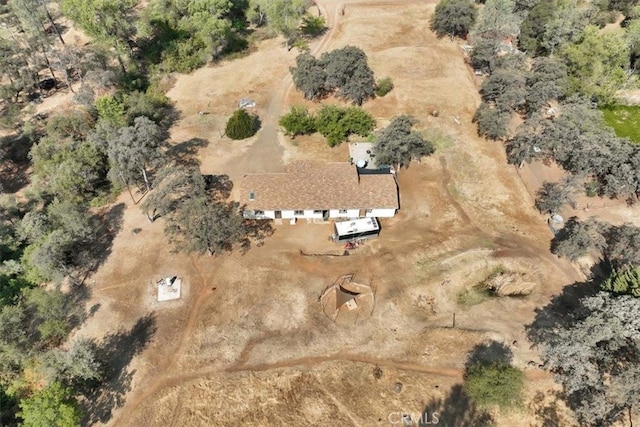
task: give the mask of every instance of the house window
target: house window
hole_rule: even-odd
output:
[[[251,191],[249,193],[249,199],[250,201],[254,201],[255,199],[255,192]]]
[[[368,214],[372,213],[373,211],[373,209],[366,209],[365,213]]]
[[[294,215],[299,216],[300,216],[304,215],[304,211],[302,210],[294,210]]]
[[[264,211],[262,210],[255,210],[254,213],[254,215],[258,216],[260,215],[264,215]]]
[[[321,214],[324,212],[321,210],[314,210],[313,213],[316,214]]]
[[[345,209],[341,209],[337,212],[340,214],[347,214],[347,210]]]

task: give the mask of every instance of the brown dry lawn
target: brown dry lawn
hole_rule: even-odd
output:
[[[449,135],[452,140],[431,157],[400,172],[401,210],[395,218],[383,221],[383,234],[346,257],[303,256],[299,253],[335,253],[337,247],[327,241],[330,226],[313,224],[281,225],[262,247],[218,257],[173,254],[158,221],[150,225],[141,211],[123,195],[119,201],[128,204],[110,258],[92,278],[93,300],[102,305],[79,334],[96,337],[110,330],[130,327],[138,318],[154,311],[158,328],[148,348],[127,367],[135,374],[123,407],[116,411],[108,424],[125,426],[328,425],[345,426],[390,425],[389,415],[398,412],[445,411],[454,425],[472,425],[475,408],[458,394],[466,355],[475,344],[492,338],[512,347],[515,364],[527,371],[527,402],[524,409],[496,416],[499,425],[543,425],[540,416],[551,399],[533,401],[534,395],[554,388],[550,376],[527,363],[539,359],[525,338],[524,327],[561,287],[582,277],[573,266],[548,254],[549,230],[543,218],[534,211],[532,198],[514,169],[507,166],[502,145],[477,138],[471,118],[479,101],[475,79],[464,62],[459,43],[437,38],[427,29],[434,2],[374,1],[343,4],[335,2],[319,2],[332,27],[328,34],[310,47],[316,53],[352,44],[363,48],[377,77],[391,76],[396,88],[387,96],[364,105],[383,124],[394,115],[408,113],[420,119],[420,128],[434,128]],[[295,145],[276,132],[277,117],[293,103],[319,108],[292,90],[287,68],[294,63],[296,52],[287,52],[278,40],[266,40],[254,54],[180,76],[169,93],[182,117],[171,133],[174,145],[201,139],[197,155],[203,173],[228,174],[234,179],[248,170],[276,170],[291,159],[311,157],[324,160],[346,160],[346,147],[326,148],[318,137],[301,138]],[[371,318],[350,328],[335,326],[325,317],[317,300],[324,287],[345,273],[356,273],[356,281],[370,283],[376,291],[376,306]],[[535,287],[528,298],[489,300],[471,307],[456,304],[458,293],[484,279],[497,265],[523,274]],[[256,99],[264,127],[256,137],[241,143],[220,137],[226,119],[244,95]],[[155,303],[152,282],[166,275],[180,275],[186,282],[182,300],[162,305]],[[456,313],[456,328],[450,328]]]

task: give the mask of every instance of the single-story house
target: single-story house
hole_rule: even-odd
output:
[[[293,219],[299,218],[314,219],[376,217],[393,217],[399,207],[398,192],[395,175],[389,173],[371,174],[359,174],[356,167],[347,162],[325,163],[306,161],[297,161],[289,165],[284,173],[253,173],[244,175],[237,185],[235,198],[243,208],[244,218],[263,219]]]

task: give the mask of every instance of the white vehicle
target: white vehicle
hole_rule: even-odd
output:
[[[334,228],[335,232],[332,237],[335,242],[357,241],[375,238],[379,235],[380,228],[377,219],[374,217],[368,217],[366,218],[362,218],[344,221],[339,221],[334,224]]]

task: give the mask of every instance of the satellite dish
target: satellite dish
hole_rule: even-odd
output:
[[[362,168],[366,167],[367,163],[366,160],[364,160],[360,159],[362,160],[357,160],[356,165],[357,167]]]

